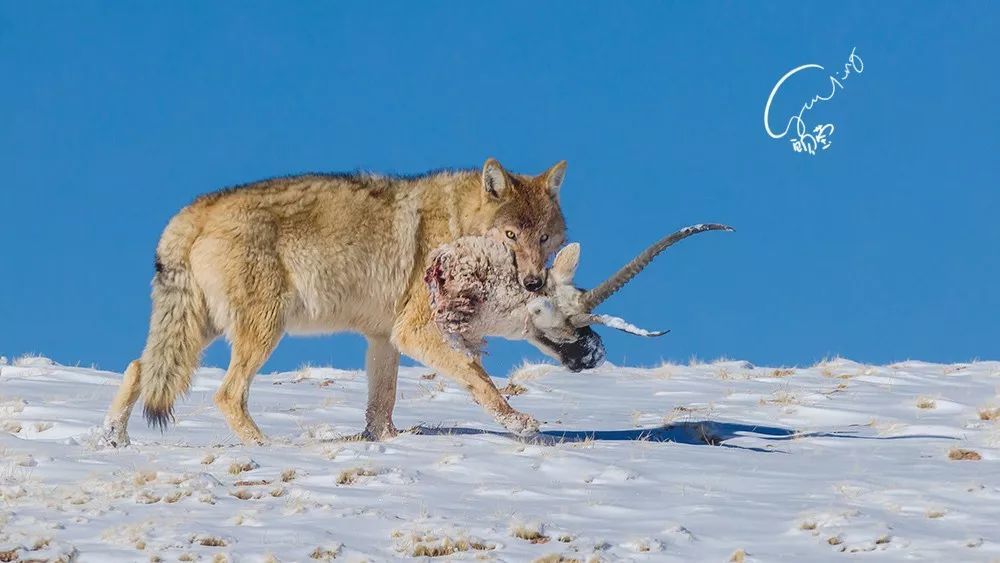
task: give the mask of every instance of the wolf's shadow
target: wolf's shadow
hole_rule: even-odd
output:
[[[751,438],[773,442],[812,437],[883,440],[908,439],[957,439],[951,436],[937,435],[911,435],[889,436],[866,435],[863,430],[868,427],[851,426],[849,430],[826,432],[802,432],[792,429],[773,426],[703,420],[679,422],[656,427],[619,430],[545,430],[533,435],[520,437],[508,432],[462,427],[431,427],[419,425],[410,429],[410,433],[422,435],[474,435],[483,434],[499,436],[530,444],[547,445],[593,441],[623,441],[672,442],[681,444],[718,446],[770,453],[779,452],[772,443],[764,447],[733,444],[727,442],[736,438]]]

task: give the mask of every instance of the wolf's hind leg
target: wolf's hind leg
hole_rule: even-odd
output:
[[[265,437],[251,417],[247,409],[248,394],[253,377],[268,358],[281,337],[282,329],[275,320],[279,316],[264,314],[243,326],[237,326],[232,335],[231,360],[225,377],[213,400],[225,417],[230,428],[243,443],[261,445],[265,444]]]
[[[366,357],[366,369],[368,381],[368,403],[366,411],[366,427],[362,437],[369,440],[380,440],[395,437],[398,432],[392,421],[392,414],[396,399],[397,381],[400,355],[388,336],[367,336],[368,346]]]
[[[106,415],[101,436],[101,441],[113,447],[121,447],[129,445],[130,441],[127,431],[127,424],[133,408],[138,399],[140,391],[141,365],[139,361],[135,360],[130,363],[125,371],[121,385]]]

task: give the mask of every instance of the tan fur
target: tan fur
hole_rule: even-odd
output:
[[[438,172],[410,179],[367,175],[307,175],[266,181],[203,196],[177,214],[166,227],[157,249],[157,273],[153,281],[153,305],[148,342],[140,359],[132,363],[106,419],[106,440],[115,445],[127,443],[127,418],[140,393],[148,421],[163,426],[171,419],[174,400],[188,389],[203,348],[221,334],[232,343],[231,363],[215,400],[234,433],[245,443],[263,443],[264,436],[246,411],[250,381],[285,333],[325,333],[349,331],[365,334],[370,345],[366,358],[370,389],[365,435],[376,439],[395,435],[391,419],[400,351],[462,383],[491,414],[512,431],[527,432],[537,428],[537,421],[510,408],[479,362],[449,347],[430,318],[428,290],[422,280],[428,253],[437,246],[465,235],[486,235],[503,242],[517,257],[519,275],[544,275],[545,260],[563,243],[565,226],[557,197],[566,165],[562,162],[537,177],[510,174],[494,159],[487,160],[482,171]]]

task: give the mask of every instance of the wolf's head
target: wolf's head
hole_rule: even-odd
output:
[[[564,219],[559,205],[558,194],[565,175],[566,161],[559,162],[546,171],[536,176],[514,174],[506,171],[496,159],[490,158],[485,162],[482,172],[482,196],[494,212],[483,233],[487,236],[504,244],[514,255],[519,280],[528,291],[537,292],[543,289],[546,283],[546,264],[549,258],[564,242],[566,229]]]

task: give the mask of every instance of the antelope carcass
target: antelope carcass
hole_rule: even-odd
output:
[[[528,292],[518,280],[515,262],[509,250],[501,243],[487,237],[464,237],[439,247],[431,253],[425,279],[429,287],[433,320],[452,345],[474,356],[481,355],[486,336],[497,336],[514,340],[528,340],[543,352],[557,359],[570,370],[579,371],[601,365],[606,354],[601,338],[590,326],[600,324],[636,335],[650,337],[663,335],[664,331],[648,331],[635,326],[618,317],[594,313],[595,308],[624,286],[666,248],[689,236],[710,230],[733,231],[731,227],[719,224],[700,224],[684,228],[654,243],[606,280],[591,290],[578,289],[572,283],[580,255],[580,244],[573,243],[560,250],[547,274],[545,287],[538,293]]]

